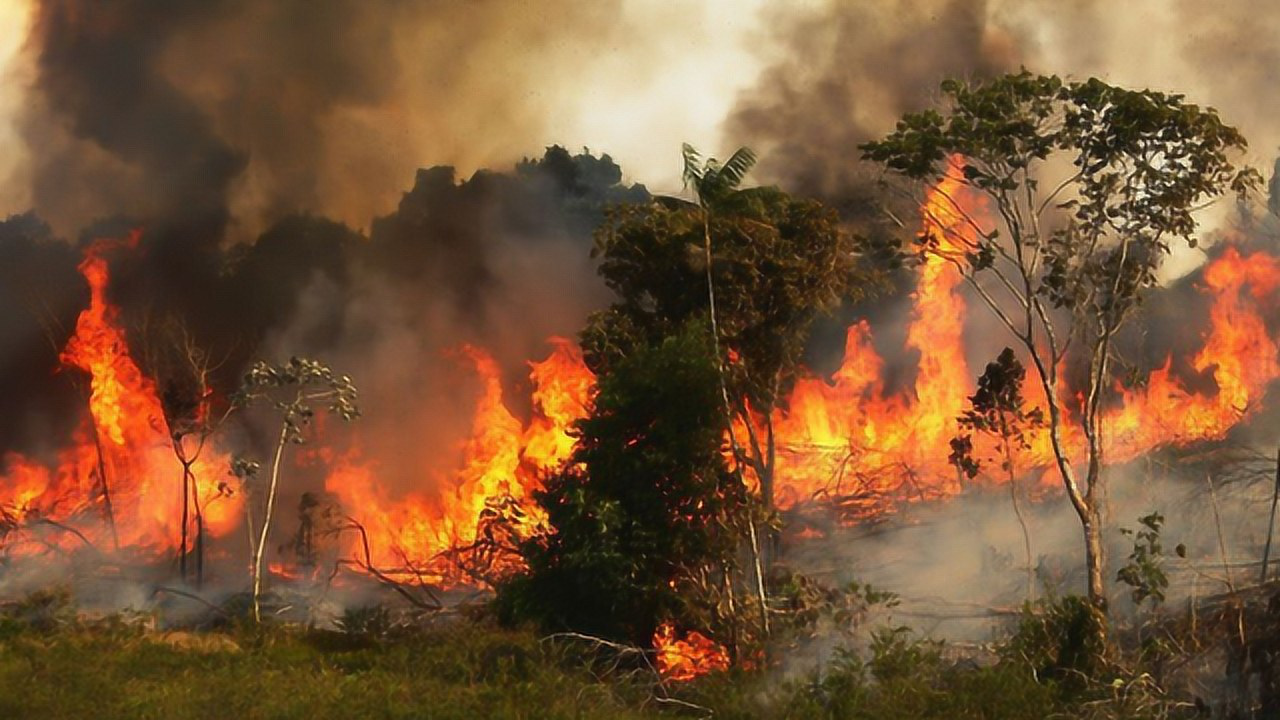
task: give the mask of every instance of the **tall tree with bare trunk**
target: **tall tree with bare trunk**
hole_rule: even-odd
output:
[[[245,499],[246,522],[250,540],[253,615],[256,622],[260,622],[262,564],[272,523],[286,447],[291,444],[303,444],[318,406],[346,421],[354,420],[360,413],[357,403],[358,393],[350,377],[336,374],[327,366],[315,360],[294,357],[284,364],[275,365],[262,361],[255,363],[245,375],[234,402],[237,407],[246,407],[259,402],[269,404],[279,415],[282,424],[274,445],[260,528],[255,528],[252,513],[252,497]],[[247,484],[256,477],[259,464],[244,458],[236,458],[231,471]]]
[[[950,194],[942,198],[965,227],[942,229],[947,237],[919,237],[913,254],[938,256],[955,265],[975,293],[1014,338],[1035,369],[1057,471],[1082,527],[1089,600],[1100,614],[1106,611],[1101,505],[1104,494],[1102,423],[1106,397],[1116,381],[1112,371],[1116,337],[1148,288],[1157,282],[1157,271],[1175,241],[1195,246],[1199,209],[1231,191],[1242,196],[1260,186],[1260,174],[1233,161],[1247,147],[1243,135],[1220,120],[1216,111],[1186,102],[1183,96],[1114,87],[1097,79],[1075,82],[1023,72],[974,83],[947,81],[942,86],[946,108],[906,114],[886,138],[863,146],[865,158],[906,179],[914,191],[934,187],[947,175],[986,199],[992,212],[978,214]],[[1070,358],[1084,369],[1079,405],[1068,401],[1063,386],[1063,367]],[[1068,436],[1069,424],[1080,432]]]

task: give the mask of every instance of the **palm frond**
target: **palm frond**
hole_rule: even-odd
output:
[[[696,189],[705,174],[703,163],[700,153],[689,143],[682,143],[683,168],[682,177],[686,188],[692,186]]]
[[[749,148],[744,146],[739,148],[727,162],[719,169],[718,173],[725,189],[733,189],[739,186],[747,174],[757,162],[757,155]]]

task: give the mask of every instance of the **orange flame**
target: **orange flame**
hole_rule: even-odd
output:
[[[1268,384],[1280,375],[1280,358],[1276,342],[1269,336],[1263,319],[1267,301],[1275,296],[1280,280],[1280,259],[1258,252],[1246,258],[1231,246],[1205,268],[1203,275],[1204,290],[1211,294],[1210,327],[1203,346],[1191,363],[1199,373],[1211,373],[1217,386],[1216,394],[1195,393],[1183,387],[1170,371],[1171,359],[1153,373],[1143,387],[1123,392],[1123,405],[1107,415],[1106,422],[1111,460],[1129,460],[1158,446],[1219,439],[1238,423],[1258,410]]]
[[[0,508],[19,520],[45,519],[80,530],[96,543],[117,539],[120,546],[157,553],[176,548],[179,539],[178,512],[182,503],[182,472],[172,450],[169,431],[155,387],[131,358],[117,308],[105,298],[110,275],[104,253],[116,247],[136,248],[138,233],[123,241],[98,240],[88,248],[78,268],[90,287],[90,306],[79,315],[74,333],[61,354],[62,364],[85,372],[90,380],[89,415],[74,436],[73,444],[58,453],[56,466],[51,469],[13,453],[5,458],[5,472],[0,478]],[[218,479],[225,475],[228,458],[214,449],[202,455],[193,466],[198,494],[203,504],[206,531],[217,537],[231,530],[237,522],[239,499],[221,496]],[[116,535],[90,518],[107,518],[108,501]]]
[[[812,498],[837,498],[854,517],[887,512],[897,502],[950,496],[962,490],[958,474],[947,462],[947,444],[975,380],[964,356],[965,304],[956,267],[932,254],[920,267],[906,346],[917,355],[915,380],[909,392],[888,393],[883,378],[884,361],[874,350],[866,321],[848,329],[844,362],[829,383],[817,378],[802,379],[775,420],[777,502],[783,509]],[[459,352],[479,378],[475,412],[457,471],[428,483],[434,490],[395,495],[381,482],[378,464],[355,448],[331,461],[324,486],[367,531],[371,564],[381,569],[406,567],[435,582],[457,582],[438,558],[476,541],[493,502],[510,498],[524,511],[517,518],[519,533],[535,533],[543,520],[530,501],[542,475],[566,462],[573,449],[572,424],[588,412],[594,379],[571,340],[551,338],[552,354],[530,367],[533,408],[527,423],[507,408],[498,365],[482,348],[466,347]],[[80,269],[90,288],[90,301],[61,357],[64,364],[89,375],[89,414],[71,443],[50,466],[11,452],[0,466],[0,528],[46,519],[80,530],[96,545],[109,538],[103,523],[108,489],[121,545],[156,553],[176,547],[182,480],[155,387],[130,356],[117,309],[106,300],[109,271],[104,252],[137,244],[137,236],[122,242],[98,241],[87,250]],[[1191,367],[1216,384],[1216,393],[1188,389],[1165,363],[1140,387],[1120,390],[1104,421],[1107,460],[1124,461],[1161,446],[1216,439],[1258,410],[1269,384],[1280,376],[1280,352],[1264,321],[1275,312],[1280,281],[1280,259],[1260,252],[1245,257],[1230,247],[1204,268],[1202,290],[1211,297],[1210,326]],[[990,211],[953,170],[927,195],[922,230],[936,241],[944,256],[974,241],[972,225],[990,226]],[[217,483],[226,473],[228,456],[212,447],[194,467],[200,497],[205,500],[206,530],[216,537],[238,524],[240,497],[221,497]],[[666,625],[654,638],[659,649],[691,646],[714,659],[705,637],[694,633],[679,641]],[[1044,467],[1050,460],[1046,436],[1033,436],[1027,464]],[[1074,452],[1083,447],[1079,431],[1068,428],[1064,440]],[[346,553],[364,552],[351,537]],[[67,548],[79,542],[60,535]]]
[[[952,264],[931,252],[922,265],[906,342],[920,356],[913,394],[906,396],[887,396],[881,378],[883,362],[871,346],[870,327],[863,321],[848,330],[844,362],[829,384],[816,377],[799,381],[785,410],[773,422],[779,450],[776,468],[779,506],[788,507],[814,495],[837,494],[876,509],[887,494],[933,497],[957,493],[960,488],[956,473],[948,467],[945,450],[972,383],[964,356],[965,301],[956,289],[963,277]],[[982,224],[986,209],[979,195],[967,189],[954,169],[927,195],[924,213],[924,232],[938,242],[941,253],[961,252],[960,241],[975,242],[972,221]]]
[[[460,351],[482,381],[470,437],[464,442],[462,469],[434,496],[421,494],[391,499],[376,483],[376,466],[362,460],[357,452],[348,454],[329,474],[325,486],[360,523],[369,536],[372,561],[376,567],[395,569],[410,561],[434,581],[452,582],[448,568],[434,562],[442,553],[475,542],[483,513],[492,500],[508,498],[520,503],[524,512],[516,528],[527,535],[537,527],[542,517],[528,500],[531,492],[540,486],[540,475],[557,467],[572,453],[574,439],[568,433],[574,421],[585,415],[594,381],[575,344],[563,338],[551,338],[553,351],[544,361],[530,364],[533,384],[533,416],[526,428],[505,407],[499,368],[494,359],[478,347],[466,346]]]
[[[713,672],[722,672],[729,668],[729,659],[726,648],[696,631],[691,631],[679,638],[673,623],[665,622],[656,629],[653,638],[657,668],[662,677],[675,681],[689,681]]]
[[[956,290],[960,274],[944,260],[931,253],[920,270],[907,346],[920,353],[913,394],[886,397],[881,379],[882,361],[872,348],[870,330],[865,322],[852,326],[847,335],[845,359],[830,385],[817,379],[802,380],[774,422],[779,449],[776,473],[779,505],[785,508],[812,497],[836,497],[853,516],[882,513],[898,501],[950,496],[962,489],[957,472],[947,463],[947,442],[957,431],[956,421],[975,382],[964,358],[963,330],[966,303]],[[1119,389],[1119,401],[1103,414],[1104,454],[1109,462],[1124,462],[1159,447],[1220,439],[1227,431],[1257,411],[1269,384],[1280,376],[1280,356],[1263,318],[1275,309],[1276,291],[1280,284],[1280,260],[1259,251],[1244,259],[1235,248],[1227,248],[1203,270],[1204,291],[1211,296],[1210,327],[1192,365],[1200,373],[1211,374],[1218,388],[1215,394],[1194,393],[1172,374],[1170,361],[1154,372],[1142,387],[1132,390]],[[924,210],[924,232],[938,240],[941,255],[961,251],[955,240],[973,241],[972,225],[991,226],[983,200],[962,186],[955,163],[950,173],[929,193]],[[1025,469],[1049,466],[1052,457],[1047,431],[1033,432]],[[1069,451],[1080,457],[1085,443],[1077,425],[1067,424],[1063,436]],[[1036,397],[1036,384],[1029,378],[1030,396]]]

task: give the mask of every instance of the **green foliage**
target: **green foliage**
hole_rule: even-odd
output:
[[[886,628],[874,634],[867,659],[848,651],[839,651],[830,666],[799,688],[786,704],[787,711],[775,714],[779,717],[883,720],[929,718],[1041,719],[1061,709],[1054,688],[1039,684],[1026,668],[1008,664],[983,667],[949,661],[943,656],[943,644],[913,637],[906,628]]]
[[[337,619],[336,624],[341,631],[348,634],[378,638],[388,635],[395,627],[396,623],[388,609],[382,605],[351,607],[345,608],[341,616]]]
[[[500,614],[508,621],[531,620],[548,629],[568,629],[647,646],[658,623],[669,619],[706,630],[716,623],[718,579],[733,571],[750,500],[742,483],[726,469],[722,449],[725,425],[715,365],[705,329],[691,323],[683,331],[620,360],[599,382],[591,416],[577,423],[578,446],[564,469],[545,479],[545,487],[534,496],[546,514],[549,532],[525,541],[520,547],[529,571],[499,589]]]
[[[347,421],[357,418],[360,413],[357,403],[358,392],[349,376],[336,374],[326,365],[318,361],[294,356],[287,363],[276,365],[263,361],[255,362],[244,376],[239,390],[232,400],[237,406],[244,407],[264,398],[281,414],[284,425],[284,435],[288,442],[298,444],[305,442],[305,431],[314,417],[316,403],[322,403],[329,412]]]
[[[543,641],[526,632],[498,630],[481,621],[463,619],[430,629],[404,628],[380,642],[332,631],[246,624],[222,632],[156,631],[130,617],[110,617],[94,621],[70,619],[45,627],[14,621],[13,607],[0,614],[0,717],[186,718],[193,717],[302,718],[653,718],[674,716],[654,701],[652,680],[605,668],[579,646]],[[902,627],[877,630],[864,654],[841,649],[820,670],[787,682],[768,672],[732,671],[685,684],[673,683],[663,692],[711,710],[715,717],[733,720],[818,718],[834,720],[995,720],[1175,718],[1194,715],[1191,703],[1176,704],[1142,671],[1064,682],[1039,672],[1028,660],[1053,655],[1029,653],[1026,629],[1010,640],[995,664],[951,659],[947,645],[916,637]],[[1071,628],[1071,623],[1039,623],[1033,635],[1040,640]],[[1086,611],[1087,603],[1077,598],[1066,615]]]
[[[712,263],[721,347],[735,361],[726,363],[732,396],[747,399],[762,412],[788,393],[795,380],[813,318],[847,300],[857,299],[874,286],[877,276],[858,260],[853,239],[842,231],[835,211],[811,200],[799,200],[775,188],[753,188],[719,197],[707,222],[714,241]],[[593,316],[583,334],[584,355],[594,371],[603,372],[631,351],[678,333],[689,321],[706,319],[708,308],[702,207],[660,198],[650,203],[614,207],[597,234],[596,254],[601,258],[600,273],[619,299],[608,309]]]
[[[1258,187],[1262,179],[1255,169],[1235,166],[1231,157],[1246,150],[1246,140],[1236,129],[1223,123],[1215,110],[1187,103],[1181,95],[1114,87],[1094,78],[1081,82],[1066,82],[1055,76],[1037,76],[1025,71],[972,84],[949,80],[941,85],[950,105],[945,113],[932,110],[904,115],[893,134],[863,146],[865,157],[909,178],[934,183],[961,157],[965,183],[991,197],[1004,218],[1010,242],[1004,243],[999,227],[985,227],[957,259],[975,271],[991,269],[1004,259],[1030,269],[1028,290],[1055,306],[1100,316],[1104,327],[1115,326],[1136,301],[1138,291],[1155,283],[1155,271],[1173,238],[1195,244],[1195,211],[1205,202],[1230,191],[1242,195]],[[1073,172],[1042,196],[1036,173],[1046,160],[1057,157],[1070,163]],[[1055,212],[1059,221],[1051,230],[1039,222],[1046,209]],[[1012,276],[1020,292],[1024,277]]]
[[[898,607],[900,601],[897,595],[856,581],[837,588],[827,586],[805,575],[775,567],[769,578],[770,596],[770,608],[774,618],[771,642],[776,645],[788,640],[809,641],[841,631],[848,632],[858,629],[870,610],[877,607],[886,608]]]
[[[499,631],[476,623],[406,634],[389,643],[335,644],[325,632],[278,628],[242,633],[158,633],[130,624],[98,623],[66,628],[52,635],[27,632],[0,636],[0,718],[207,718],[281,719],[420,718],[471,720],[478,718],[627,718],[654,717],[620,697],[629,688],[600,682],[526,633]]]
[[[1149,598],[1154,606],[1165,600],[1165,592],[1169,585],[1169,580],[1163,568],[1163,549],[1160,538],[1164,518],[1159,512],[1153,512],[1138,519],[1142,527],[1137,530],[1121,528],[1121,533],[1134,539],[1134,544],[1127,563],[1117,572],[1117,580],[1132,587],[1131,595],[1135,604],[1139,605]]]
[[[723,165],[714,158],[703,161],[699,152],[687,142],[682,147],[683,170],[682,175],[686,187],[693,187],[700,203],[705,207],[717,205],[731,195],[740,186],[746,175],[758,160],[753,150],[746,147],[739,148]]]
[[[988,364],[978,380],[978,389],[969,399],[969,407],[958,419],[959,427],[974,432],[984,433],[998,438],[1004,446],[1005,454],[999,461],[1003,472],[1012,473],[1013,453],[1029,449],[1028,432],[1043,425],[1043,414],[1039,408],[1026,409],[1022,391],[1026,370],[1017,359],[1012,349],[1006,347],[994,362]],[[971,434],[963,434],[951,440],[952,453],[949,460],[973,479],[980,472],[981,460],[975,457]]]
[[[23,630],[32,630],[38,632],[52,632],[73,624],[77,615],[70,589],[65,586],[53,586],[32,592],[18,600],[0,606],[0,637]]]
[[[1082,688],[1090,681],[1099,677],[1105,665],[1105,648],[1102,631],[1105,619],[1094,605],[1085,598],[1077,596],[1066,596],[1059,599],[1029,603],[1022,614],[1014,634],[1001,650],[1007,661],[1020,662],[1033,669],[1038,678],[1057,682],[1068,688]]]
[[[1085,543],[1089,599],[1099,610],[1106,607],[1099,499],[1103,465],[1101,431],[1103,399],[1115,387],[1113,341],[1137,306],[1175,240],[1195,246],[1196,212],[1209,202],[1233,192],[1241,199],[1261,183],[1257,171],[1234,163],[1248,145],[1237,129],[1223,123],[1215,110],[1186,102],[1181,95],[1114,87],[1096,79],[1074,82],[1023,72],[971,83],[950,80],[942,84],[947,109],[906,114],[886,138],[863,145],[864,157],[908,179],[937,188],[933,201],[960,220],[929,224],[937,229],[917,238],[915,253],[950,261],[971,280],[970,287],[1033,360],[1043,390],[1057,469],[1080,522]],[[1059,374],[1070,349],[1087,369],[1081,412],[1073,413],[1063,405]],[[1077,458],[1061,441],[1065,422],[1078,422],[1085,438],[1085,459]],[[965,471],[977,471],[965,461],[971,450],[960,437],[952,454]],[[903,252],[894,242],[870,238],[870,253]],[[954,195],[956,185],[986,202],[981,211]]]

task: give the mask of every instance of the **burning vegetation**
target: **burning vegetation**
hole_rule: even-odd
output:
[[[678,689],[703,677],[784,669],[791,654],[854,634],[903,599],[806,566],[806,557],[856,532],[913,523],[908,509],[958,507],[997,488],[1020,525],[1019,556],[1001,567],[1019,589],[971,603],[1021,622],[1008,646],[982,661],[1049,705],[1100,691],[1106,674],[1161,709],[1174,677],[1142,671],[1154,632],[1209,646],[1195,625],[1203,566],[1218,562],[1227,594],[1207,599],[1214,626],[1239,621],[1226,672],[1274,683],[1267,637],[1249,636],[1244,619],[1273,634],[1273,619],[1236,582],[1245,562],[1228,557],[1214,476],[1258,461],[1258,453],[1207,472],[1219,557],[1176,551],[1197,583],[1189,593],[1166,573],[1160,509],[1143,508],[1140,531],[1121,530],[1108,505],[1112,487],[1167,457],[1218,457],[1274,438],[1280,358],[1280,263],[1274,182],[1269,211],[1239,131],[1180,96],[1022,73],[943,84],[943,108],[904,114],[893,132],[858,146],[885,198],[840,207],[778,188],[746,186],[758,157],[745,147],[722,163],[684,146],[684,197],[658,196],[626,182],[612,158],[554,148],[506,173],[481,172],[459,183],[452,168],[419,169],[413,188],[365,234],[313,215],[288,215],[251,243],[230,244],[229,189],[246,161],[198,122],[173,139],[196,157],[147,213],[95,224],[77,245],[61,241],[32,213],[0,222],[0,256],[13,256],[0,299],[12,306],[24,373],[46,360],[41,374],[8,380],[14,416],[0,421],[0,596],[94,576],[145,587],[148,602],[190,600],[226,619],[291,617],[385,640],[399,621],[357,603],[373,597],[419,619],[476,611],[509,626],[530,626],[598,666],[648,671],[651,698],[691,708]],[[802,696],[834,713],[846,694],[894,687],[896,661],[926,667],[936,687],[960,682],[939,648],[892,631],[860,636],[873,661],[838,653],[829,673]],[[75,114],[94,77],[61,53],[47,52],[41,68],[53,109]],[[78,12],[51,4],[38,23],[50,47],[95,57],[106,52]],[[154,114],[134,134],[189,112],[142,53],[132,69]],[[1120,622],[1118,582],[1131,588],[1132,609],[1187,600],[1193,628],[1176,617]],[[1172,251],[1211,239],[1203,264],[1180,280],[1159,276]],[[1074,540],[1040,538],[1046,506],[1070,509]],[[1235,198],[1235,214],[1211,237],[1203,231],[1204,208]],[[81,131],[108,147],[137,145],[92,122]],[[153,175],[169,150],[122,155]],[[1126,566],[1117,562],[1116,540],[1134,543]],[[1046,556],[1073,566],[1049,577]],[[1265,691],[1257,706],[1280,708]]]

